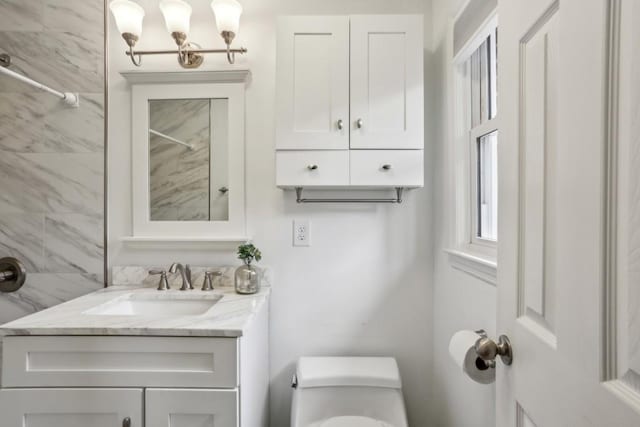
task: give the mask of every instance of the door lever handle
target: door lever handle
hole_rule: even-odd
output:
[[[498,339],[497,343],[491,339],[485,336],[478,339],[475,344],[475,349],[477,356],[486,362],[493,363],[498,355],[506,366],[511,365],[513,361],[513,356],[512,347],[510,341],[506,335],[501,335]]]

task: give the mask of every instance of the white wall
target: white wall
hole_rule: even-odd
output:
[[[451,142],[449,138],[450,118],[452,42],[448,36],[449,25],[465,0],[434,0],[433,7],[434,79],[440,83],[435,99],[438,106],[434,120],[437,125],[432,162],[435,168],[433,177],[434,187],[434,287],[433,294],[434,308],[433,313],[434,343],[431,412],[432,425],[440,427],[489,427],[495,425],[495,386],[480,385],[463,376],[448,355],[448,341],[456,331],[462,329],[485,329],[491,336],[495,336],[496,308],[496,291],[495,287],[451,267],[444,249],[451,247],[454,215],[452,199],[453,174],[449,167]]]
[[[263,263],[274,268],[275,282],[272,297],[271,337],[272,427],[288,426],[291,392],[289,387],[295,361],[301,355],[391,355],[397,357],[400,364],[411,426],[429,426],[427,410],[431,389],[432,327],[432,211],[431,194],[433,161],[431,154],[434,106],[430,102],[433,83],[430,46],[431,9],[430,0],[241,0],[245,10],[236,44],[246,46],[250,52],[235,65],[252,70],[252,80],[247,90],[246,136],[247,150],[246,168],[248,223],[249,233],[265,255]],[[367,13],[421,13],[425,14],[426,125],[426,188],[409,192],[401,206],[348,205],[296,205],[292,192],[284,192],[275,187],[274,160],[275,28],[276,16],[288,14],[363,14]],[[227,249],[171,249],[141,250],[122,246],[118,238],[131,234],[130,112],[128,87],[118,72],[133,68],[124,54],[125,46],[112,21],[110,25],[109,186],[109,265],[138,264],[168,264],[174,260],[215,265],[235,263],[234,251]],[[173,48],[173,42],[165,30],[156,0],[138,0],[147,12],[140,48]],[[208,0],[189,0],[194,8],[191,39],[205,46],[224,46],[217,33]],[[312,246],[308,248],[291,247],[293,218],[311,219]],[[146,57],[142,69],[180,70],[174,57],[157,58]],[[204,70],[226,67],[223,56],[209,56],[205,58]]]

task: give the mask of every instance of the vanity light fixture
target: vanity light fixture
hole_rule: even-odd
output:
[[[135,51],[134,47],[140,37],[142,30],[142,23],[145,13],[142,7],[130,0],[111,0],[110,7],[119,31],[129,47],[128,55],[135,66],[140,66],[143,55],[177,54],[179,64],[184,68],[198,68],[204,61],[203,53],[226,53],[229,64],[235,63],[235,53],[245,54],[248,50],[242,47],[232,50],[231,44],[238,31],[242,6],[235,0],[213,0],[211,7],[215,15],[217,27],[226,45],[226,49],[202,49],[200,45],[186,40],[190,29],[191,6],[184,0],[161,0],[159,6],[164,18],[166,27],[177,45],[177,50],[159,50]]]

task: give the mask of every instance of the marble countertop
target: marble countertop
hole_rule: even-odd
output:
[[[179,336],[202,337],[239,337],[249,328],[253,318],[267,303],[270,291],[269,287],[263,287],[259,293],[252,295],[240,295],[235,293],[233,287],[220,287],[212,292],[170,290],[161,292],[149,287],[112,286],[106,288],[0,326],[0,336],[51,335],[93,335],[116,336]],[[211,309],[200,315],[107,315],[90,314],[94,308],[118,299],[142,298],[147,299],[216,299],[222,297]]]

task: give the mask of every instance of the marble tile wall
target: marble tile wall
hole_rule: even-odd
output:
[[[0,180],[3,184],[0,193],[0,256],[14,256],[23,261],[28,271],[28,280],[18,292],[0,295],[0,322],[4,322],[65,301],[102,287],[104,262],[103,232],[104,214],[103,198],[104,166],[104,0],[0,0],[0,53],[9,53],[13,59],[11,69],[59,90],[80,93],[80,108],[68,108],[56,98],[5,76],[0,76]]]

